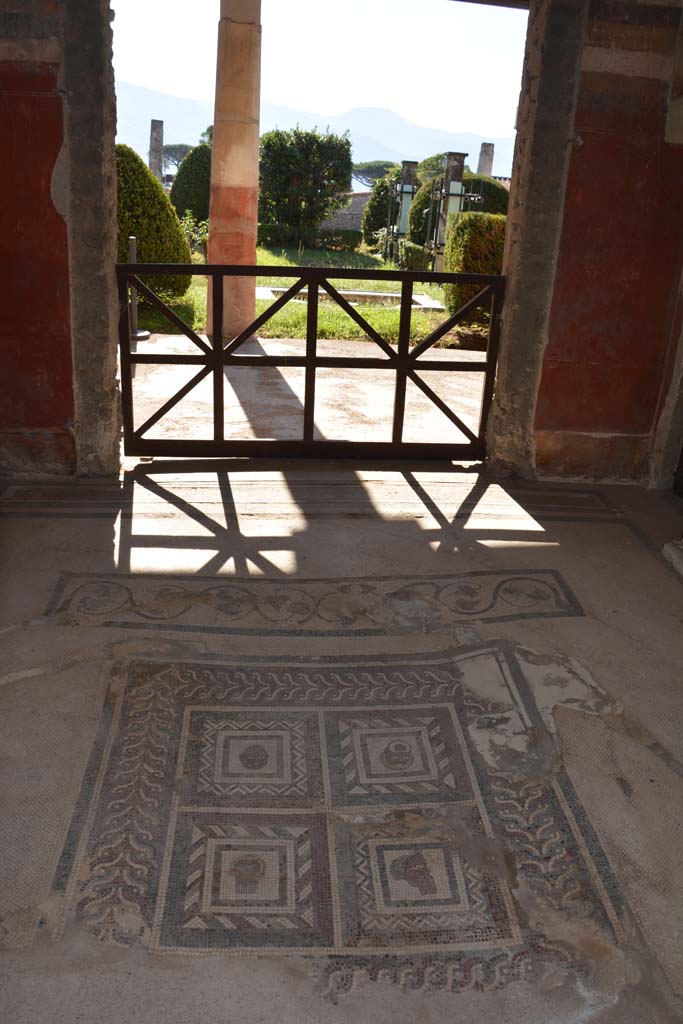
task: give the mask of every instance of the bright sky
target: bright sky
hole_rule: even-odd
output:
[[[360,106],[387,108],[416,124],[444,130],[469,131],[488,136],[512,135],[520,84],[527,12],[447,0],[262,0],[262,99],[283,106],[323,114],[338,114]],[[213,101],[216,42],[219,0],[111,0],[116,14],[114,25],[114,61],[117,78],[173,95]]]

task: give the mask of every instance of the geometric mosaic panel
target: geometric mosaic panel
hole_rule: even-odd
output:
[[[375,803],[379,800],[387,804],[412,802],[421,798],[433,801],[473,800],[471,773],[463,756],[463,744],[458,734],[459,726],[452,708],[434,708],[424,706],[379,710],[362,710],[326,715],[327,744],[334,798],[343,803]]]
[[[511,885],[522,884],[557,915],[579,916],[591,929],[621,939],[621,898],[603,850],[560,764],[549,777],[525,776],[524,764],[492,765],[474,740],[502,718],[541,737],[545,727],[522,669],[509,645],[497,642],[420,656],[294,660],[269,663],[244,658],[238,663],[132,661],[122,687],[118,675],[105,702],[98,734],[53,883],[64,915],[106,941],[144,943],[157,951],[315,953],[367,966],[375,957],[450,957],[474,977],[518,978],[534,957],[566,962],[572,951],[534,932],[516,910]],[[467,680],[480,681],[482,693],[474,693]]]
[[[282,714],[268,710],[256,708],[242,711],[229,711],[225,709],[188,709],[181,740],[184,753],[186,774],[194,780],[193,791],[197,799],[241,801],[268,804],[276,797],[297,800],[320,797],[322,792],[320,761],[319,725],[317,713],[299,711]]]
[[[327,947],[333,943],[328,865],[325,858],[325,822],[320,816],[228,814],[195,812],[178,815],[168,875],[161,882],[166,892],[171,878],[175,898],[161,898],[162,915],[157,927],[161,945],[185,945],[196,948],[238,948]]]
[[[336,849],[346,851],[339,861],[349,866],[348,877],[340,881],[354,892],[355,898],[348,901],[344,920],[345,944],[362,948],[379,944],[406,950],[447,946],[451,951],[508,947],[521,941],[521,931],[507,887],[494,875],[469,862],[450,837],[441,833],[414,836],[409,839],[368,834],[368,830],[349,825],[337,828]]]

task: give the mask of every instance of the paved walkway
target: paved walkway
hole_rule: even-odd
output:
[[[225,439],[300,439],[303,434],[304,368],[230,368],[225,371]],[[322,368],[316,373],[316,396],[315,435],[317,439],[391,441],[395,374],[390,370],[346,369]],[[176,437],[202,439],[213,438],[212,382],[209,376],[149,431],[148,438]],[[422,378],[471,430],[478,432],[484,373],[422,371]],[[137,366],[133,390],[136,404],[136,428],[146,421],[170,396],[182,388],[197,371],[197,367],[159,366]],[[467,442],[466,436],[409,380],[407,388],[404,439],[409,442]],[[373,343],[323,340],[318,341],[318,354],[329,356],[377,357],[382,352]],[[305,355],[305,342],[265,339],[247,343],[239,350],[244,354]],[[191,341],[179,336],[156,336],[137,347],[139,352],[197,352]],[[482,361],[484,353],[434,348],[423,357],[425,366],[430,359],[467,362]]]
[[[0,886],[0,1018],[8,1024],[140,1024],[218,1024],[489,1021],[532,1024],[663,1024],[680,1020],[683,968],[680,922],[683,743],[680,733],[683,588],[659,550],[683,529],[682,503],[635,488],[494,482],[445,464],[356,467],[342,463],[244,462],[129,466],[119,481],[14,482],[1,493],[3,575],[0,740],[3,762]]]

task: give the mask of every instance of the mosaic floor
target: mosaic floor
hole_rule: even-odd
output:
[[[332,469],[219,473],[215,479],[136,472],[121,482],[14,484],[0,498],[10,601],[0,605],[5,660],[0,673],[0,836],[0,1019],[8,1024],[189,1024],[271,1024],[453,1024],[453,1020],[535,1024],[676,1024],[680,1016],[683,943],[673,906],[683,887],[683,824],[672,811],[683,799],[683,749],[680,742],[681,587],[644,525],[654,498],[636,495],[632,519],[619,510],[617,489],[493,484],[448,473]],[[663,537],[683,529],[683,513],[658,503]]]
[[[476,970],[485,986],[526,976],[546,963],[574,963],[578,956],[568,945],[550,942],[527,926],[510,891],[524,883],[540,901],[620,941],[622,899],[604,853],[563,769],[543,778],[524,757],[488,758],[480,734],[493,733],[502,720],[519,735],[546,732],[529,683],[510,645],[500,642],[434,656],[225,664],[135,661],[119,670],[110,687],[81,798],[55,877],[55,890],[64,896],[64,911],[102,938],[119,942],[141,941],[158,950],[334,954],[346,956],[430,955],[429,969],[446,977],[455,965],[465,978]],[[328,970],[338,972],[345,964],[332,961]]]

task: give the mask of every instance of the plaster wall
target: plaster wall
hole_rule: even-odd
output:
[[[46,472],[73,472],[76,459],[73,432],[74,407],[72,373],[67,229],[51,195],[53,173],[63,147],[64,127],[62,104],[57,87],[62,64],[57,21],[51,4],[35,0],[31,9],[0,11],[0,126],[4,155],[0,168],[3,202],[0,206],[0,256],[6,300],[0,322],[0,465],[6,473],[32,468]]]
[[[562,230],[534,422],[535,467],[540,474],[602,477],[645,478],[651,468],[657,424],[672,377],[681,330],[677,318],[683,260],[683,148],[664,141],[668,102],[681,13],[679,4],[622,4],[593,0],[588,19],[565,199]]]
[[[0,212],[0,257],[9,301],[0,322],[0,471],[4,474],[107,474],[118,469],[118,399],[116,381],[116,306],[114,273],[116,226],[116,192],[114,154],[115,114],[109,0],[6,0],[0,7],[0,121],[5,155],[0,168],[0,184],[6,200]]]

